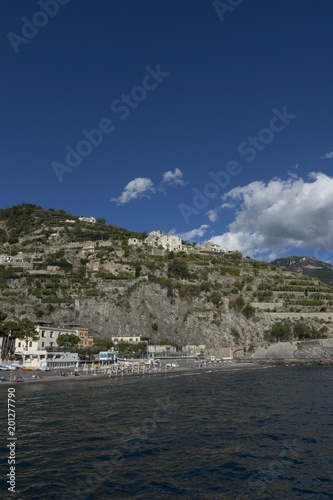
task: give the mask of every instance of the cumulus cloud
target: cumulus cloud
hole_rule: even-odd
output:
[[[186,184],[184,180],[182,171],[178,168],[173,171],[168,171],[163,174],[161,183],[159,187],[155,188],[153,182],[150,178],[138,177],[128,183],[121,194],[118,198],[110,198],[110,201],[122,205],[141,198],[148,197],[157,192],[161,192],[165,194],[165,190],[163,186],[182,186]]]
[[[183,174],[181,170],[177,168],[173,171],[168,171],[163,174],[162,179],[162,184],[172,185],[174,186],[178,185],[182,186],[186,184],[183,178]]]
[[[284,253],[290,248],[320,248],[333,250],[333,178],[321,173],[311,173],[308,182],[300,178],[290,178],[286,180],[275,178],[267,183],[256,181],[242,187],[236,187],[223,196],[223,201],[229,201],[237,203],[237,209],[235,219],[228,227],[229,231],[210,239],[215,243],[233,250],[240,250],[243,254],[258,258],[272,259]]]
[[[155,192],[154,186],[152,180],[149,178],[138,177],[129,182],[125,187],[121,195],[117,198],[112,198],[109,200],[115,202],[122,205],[134,200],[149,196]]]
[[[206,214],[211,222],[216,222],[218,219],[218,211],[217,209],[213,210],[213,209],[206,212]]]
[[[210,226],[205,224],[204,224],[199,227],[200,228],[193,229],[189,231],[179,234],[180,237],[184,240],[188,241],[192,241],[193,239],[203,237],[207,231]]]
[[[324,155],[319,158],[323,159],[332,159],[333,157],[333,151],[329,152],[328,152],[324,154]]]

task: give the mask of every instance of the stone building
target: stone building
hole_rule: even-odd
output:
[[[147,246],[155,248],[160,247],[165,250],[172,251],[179,251],[183,249],[182,241],[180,237],[176,235],[162,233],[164,232],[160,230],[156,230],[149,233],[145,240],[140,240],[136,238],[131,238],[128,240],[128,244],[134,246]]]

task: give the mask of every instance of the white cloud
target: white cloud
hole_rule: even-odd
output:
[[[273,179],[267,183],[256,181],[242,187],[234,188],[223,196],[223,200],[230,200],[238,203],[235,219],[228,227],[229,231],[210,239],[215,243],[233,250],[240,250],[243,254],[259,258],[271,259],[283,253],[289,248],[320,248],[333,251],[333,178],[321,173],[312,173],[308,182],[301,179],[290,178],[285,181],[278,179]]]
[[[150,178],[146,178],[138,177],[129,182],[125,187],[121,195],[117,198],[112,198],[109,200],[117,203],[121,205],[129,202],[133,200],[148,196],[154,193],[155,191],[153,183]]]
[[[182,186],[186,184],[183,178],[183,174],[182,171],[178,168],[177,168],[172,172],[173,171],[168,171],[163,174],[162,179],[162,184],[175,185],[173,186],[180,185]]]
[[[218,210],[215,209],[214,211],[213,209],[206,212],[206,214],[211,222],[216,222],[218,219]]]
[[[296,164],[291,166],[289,170],[288,171],[288,175],[292,178],[296,179],[298,178],[298,174],[293,170],[297,170],[299,166],[299,163]]]
[[[205,224],[204,224],[199,227],[200,228],[193,229],[189,231],[182,233],[179,234],[179,235],[183,240],[190,241],[194,239],[199,237],[199,238],[204,236],[210,226]]]
[[[333,151],[329,152],[328,152],[324,154],[324,155],[319,158],[323,159],[332,159],[333,157]]]
[[[125,187],[121,195],[117,198],[110,198],[110,202],[115,202],[119,205],[123,205],[131,201],[149,196],[156,193],[157,191],[165,193],[164,188],[158,187],[160,188],[155,189],[153,181],[150,178],[138,177],[129,182]],[[175,186],[182,186],[186,184],[184,180],[182,171],[178,168],[173,171],[168,171],[163,174],[162,179],[162,185]]]

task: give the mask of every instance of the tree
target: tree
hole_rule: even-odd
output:
[[[118,343],[118,355],[120,356],[133,358],[134,357],[142,357],[146,355],[147,353],[147,343],[145,342],[138,342],[134,343],[130,342],[122,341]]]
[[[185,279],[189,277],[189,271],[187,262],[185,260],[178,258],[174,258],[170,263],[168,267],[168,275],[176,278]]]
[[[268,332],[266,332],[265,337],[269,342],[285,342],[291,340],[292,336],[292,332],[290,327],[288,323],[276,322]]]
[[[0,322],[2,322],[6,319],[7,315],[4,311],[0,310]]]
[[[26,349],[28,346],[28,342],[31,341],[36,341],[40,338],[36,330],[35,326],[33,322],[27,318],[23,318],[18,322],[19,330],[20,328],[20,333],[18,338],[25,340],[26,345]]]
[[[299,339],[308,339],[312,338],[312,331],[311,327],[302,322],[298,322],[294,325],[293,330],[294,336]]]
[[[114,343],[111,339],[105,338],[95,338],[94,341],[93,351],[97,353],[98,352],[103,351],[107,351],[113,348],[114,347]]]
[[[80,338],[76,335],[74,334],[60,334],[57,340],[57,344],[59,348],[76,348],[80,342]]]
[[[135,268],[135,278],[136,278],[140,277],[142,269],[142,266],[140,265],[136,265]]]
[[[2,357],[6,358],[14,354],[15,348],[15,339],[20,338],[21,330],[18,323],[15,321],[10,320],[8,321],[2,321],[0,324],[0,337],[2,337]]]

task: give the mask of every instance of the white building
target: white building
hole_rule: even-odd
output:
[[[9,261],[10,261],[10,257],[8,255],[2,254],[0,256],[0,265],[5,263]]]
[[[138,336],[115,336],[110,339],[116,344],[120,342],[124,342],[135,343],[145,341],[148,339]]]
[[[224,248],[212,242],[206,242],[199,246],[199,251],[203,252],[222,253],[227,253],[230,251],[226,248]]]
[[[164,234],[162,230],[157,230],[149,233],[146,239],[142,241],[136,238],[131,238],[128,240],[128,244],[134,246],[140,246],[144,245],[149,246],[154,248],[161,247],[165,250],[172,251],[179,251],[183,249],[182,241],[180,237],[176,235],[170,234]]]
[[[128,241],[128,245],[131,246],[138,246],[138,247],[143,245],[144,241],[145,240],[141,240],[137,238],[129,238]]]
[[[182,250],[183,244],[182,246],[182,241],[180,237],[176,235],[168,234],[163,234],[160,239],[160,243],[164,249],[171,251],[178,251]]]
[[[148,345],[148,353],[151,354],[163,356],[172,356],[176,354],[176,348],[175,346],[167,345]]]
[[[81,221],[92,223],[96,223],[96,218],[94,217],[90,217],[80,216],[79,219]]]
[[[48,327],[37,325],[36,332],[39,336],[38,340],[35,341],[31,340],[26,343],[25,340],[16,340],[15,349],[15,354],[21,355],[33,353],[34,354],[38,352],[44,351],[48,348],[56,348],[57,344],[58,336],[62,334],[76,334],[80,339],[79,347],[87,347],[93,345],[93,337],[88,335],[88,330],[84,328],[62,328]]]
[[[24,368],[39,369],[37,368],[44,369],[73,368],[78,366],[79,358],[78,353],[60,352],[49,352],[44,350],[42,351],[38,351],[27,353],[22,354],[22,365]]]
[[[182,348],[182,352],[192,356],[198,355],[205,352],[206,347],[203,343],[202,345],[187,345],[183,347]]]

